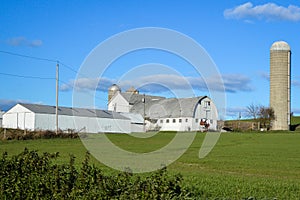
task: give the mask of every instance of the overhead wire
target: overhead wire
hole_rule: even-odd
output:
[[[1,75],[9,76],[14,77],[23,78],[34,79],[49,80],[55,80],[55,78],[45,77],[32,76],[22,75],[7,73],[0,72]]]
[[[45,61],[52,62],[58,62],[58,60],[51,59],[47,58],[43,58],[34,56],[30,56],[22,54],[20,54],[12,52],[0,50],[0,53],[3,53],[15,56],[16,56],[32,59]]]
[[[64,67],[77,74],[79,73],[79,72],[68,65],[58,60],[46,58],[39,57],[16,53],[8,51],[0,50],[0,53],[8,54],[9,55],[21,57],[31,59],[37,60],[50,62],[59,64],[59,65]],[[15,77],[22,78],[34,79],[47,80],[55,80],[56,78],[45,77],[33,76],[23,75],[8,73],[0,72],[0,75]],[[94,95],[90,95],[97,99],[103,101],[107,101],[107,100],[96,96]],[[71,85],[71,87],[73,87],[71,84],[61,80],[58,81],[67,85]],[[82,72],[81,74],[83,75]],[[88,78],[87,75],[86,77]]]

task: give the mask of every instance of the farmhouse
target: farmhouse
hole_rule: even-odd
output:
[[[208,96],[202,96],[190,98],[168,98],[157,96],[153,96],[140,94],[135,88],[131,88],[125,92],[121,92],[121,89],[115,84],[109,88],[108,95],[108,110],[111,111],[125,113],[136,113],[141,115],[144,117],[146,125],[146,131],[152,130],[171,131],[196,131],[205,129],[204,124],[207,125],[210,130],[217,130],[217,126],[218,114],[217,109],[213,101]]]
[[[77,108],[63,107],[59,107],[58,112],[59,125],[59,129],[64,131],[71,130],[81,132],[96,133],[103,132],[126,133],[131,133],[131,123],[130,119],[118,113],[110,111],[90,109]],[[3,116],[3,128],[14,128],[32,130],[56,130],[56,107],[54,106],[43,105],[33,104],[25,104],[21,103],[16,105],[6,112]]]

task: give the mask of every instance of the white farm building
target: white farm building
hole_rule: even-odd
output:
[[[102,110],[88,109],[79,108],[59,107],[58,110],[59,129],[63,131],[72,130],[80,132],[97,133],[105,132],[122,133],[131,133],[131,120],[118,113],[109,111]],[[21,103],[17,104],[9,110],[3,115],[3,127],[8,128],[32,130],[56,130],[56,107],[52,106],[33,104],[25,104]]]
[[[108,95],[108,110],[88,109],[82,108],[58,107],[58,128],[63,131],[67,131],[71,130],[76,132],[99,133],[126,133],[150,131],[192,131],[217,130],[218,113],[214,102],[208,96],[203,96],[188,98],[167,98],[158,96],[142,95],[136,89],[132,88],[122,93],[120,88],[115,84],[109,88]],[[56,130],[56,107],[52,106],[35,104],[28,104],[18,103],[3,115],[3,128],[10,128],[28,130]],[[208,125],[205,129],[204,124]]]
[[[125,92],[121,92],[121,89],[115,84],[109,88],[108,95],[108,110],[111,111],[123,113],[134,113],[139,114],[144,117],[146,125],[146,131],[154,130],[169,131],[202,131],[204,128],[202,123],[200,126],[200,122],[206,122],[209,126],[209,130],[217,130],[217,126],[218,114],[217,109],[213,101],[208,96],[202,96],[190,98],[168,98],[157,96],[141,95],[135,88],[131,88]]]

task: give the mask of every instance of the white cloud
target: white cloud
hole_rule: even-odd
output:
[[[296,87],[300,87],[300,81],[296,80],[292,80],[292,85]]]
[[[244,19],[248,21],[250,20],[248,19],[257,19],[271,21],[277,20],[292,21],[300,21],[300,7],[294,5],[290,5],[287,7],[280,6],[274,3],[268,3],[261,5],[257,5],[255,6],[250,2],[228,9],[225,10],[224,13],[225,18],[230,19]]]
[[[244,107],[229,107],[227,108],[226,109],[226,115],[228,118],[235,119],[239,119],[239,117],[243,118],[247,118],[247,109]]]
[[[6,111],[16,104],[19,103],[28,103],[28,101],[20,100],[16,100],[4,99],[0,99],[0,110]]]
[[[270,81],[270,76],[268,72],[260,72],[259,75],[260,77],[268,81]]]
[[[269,73],[265,72],[261,72],[259,75],[260,77],[268,81],[270,81],[270,77]],[[300,87],[300,81],[298,80],[291,80],[291,85],[295,87]]]
[[[242,91],[248,92],[253,90],[250,84],[251,80],[247,77],[243,75],[237,74],[231,74],[223,75],[223,81],[215,77],[210,77],[206,79],[206,83],[201,77],[184,77],[172,74],[158,74],[156,75],[152,75],[140,77],[136,79],[132,80],[124,80],[118,81],[106,78],[81,78],[76,80],[72,80],[67,84],[63,84],[60,88],[60,90],[65,91],[69,91],[73,89],[84,91],[91,90],[106,91],[113,83],[117,83],[122,88],[126,89],[133,86],[141,91],[145,92],[158,93],[169,91],[178,90],[187,90],[192,88],[195,90],[204,91],[208,91],[206,84],[208,84],[212,90],[217,91],[225,91],[230,93],[234,93]]]
[[[299,116],[300,114],[300,108],[292,108],[292,111],[295,116]]]
[[[19,37],[17,37],[11,38],[7,40],[7,44],[11,45],[12,46],[23,46],[38,47],[42,45],[42,40],[37,39],[33,40],[29,40],[25,37],[21,36]]]
[[[74,89],[80,91],[92,91],[96,90],[101,91],[107,91],[107,89],[116,81],[106,78],[82,78],[75,80],[71,80],[67,83],[61,85],[60,88],[61,91],[69,91]]]

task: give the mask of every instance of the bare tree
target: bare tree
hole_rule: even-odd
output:
[[[247,110],[247,116],[253,118],[255,121],[259,115],[260,111],[260,107],[262,107],[254,104],[254,103],[252,103],[246,108]]]
[[[259,109],[259,120],[262,126],[263,124],[264,128],[270,129],[271,127],[271,123],[273,119],[274,121],[275,117],[275,116],[273,108],[269,107],[267,107],[261,106]]]

